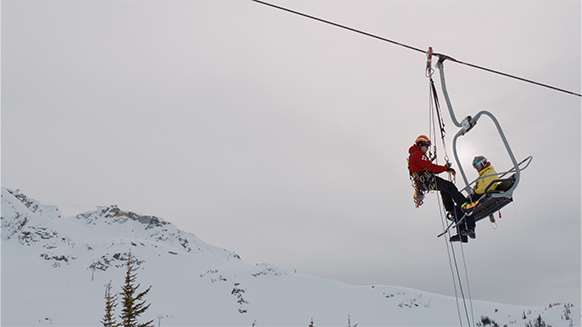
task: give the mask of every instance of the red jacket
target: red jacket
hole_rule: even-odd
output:
[[[409,160],[409,165],[410,173],[414,173],[419,172],[425,169],[436,174],[444,172],[448,169],[444,166],[433,164],[428,158],[422,151],[416,143],[410,147],[409,152],[410,155]]]

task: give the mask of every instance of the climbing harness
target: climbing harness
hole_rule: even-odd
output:
[[[422,172],[410,173],[409,169],[411,183],[414,190],[414,194],[413,198],[415,203],[416,208],[420,207],[424,202],[425,194],[437,190],[436,183],[436,179],[434,173],[428,171],[425,168]]]
[[[428,171],[429,170],[424,169],[423,171],[415,173],[412,174],[414,180],[416,184],[416,188],[424,192],[436,190],[436,181],[435,176],[433,173]]]
[[[416,208],[422,205],[425,197],[425,193],[436,190],[436,180],[434,174],[424,169],[423,171],[414,173],[410,173],[410,177],[412,185],[414,189],[414,194],[413,198],[415,203]]]

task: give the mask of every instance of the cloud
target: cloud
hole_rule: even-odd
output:
[[[415,210],[406,167],[407,150],[417,135],[428,133],[428,82],[424,74],[425,55],[247,1],[191,2],[59,2],[3,2],[2,97],[2,186],[17,188],[44,203],[81,209],[86,206],[117,204],[125,210],[160,216],[214,245],[236,251],[248,262],[269,262],[279,266],[355,284],[382,283],[452,294],[444,240],[435,238],[442,228],[436,194],[430,194],[424,206]],[[445,62],[447,84],[457,119],[489,109],[500,122],[518,161],[533,154],[533,164],[524,172],[512,204],[505,209],[495,231],[482,222],[478,227],[478,239],[464,247],[474,298],[519,304],[544,305],[551,301],[580,303],[580,98],[453,63]],[[435,51],[472,63],[580,92],[580,2],[404,2],[400,1],[282,2],[278,4],[422,48],[434,47]],[[511,163],[491,123],[482,119],[474,130],[459,140],[459,155],[469,178],[477,177],[469,163],[476,154],[488,156],[499,172],[511,168]],[[447,135],[447,154],[453,158],[451,139],[456,132],[440,92]],[[517,280],[540,281],[539,289],[531,290]]]

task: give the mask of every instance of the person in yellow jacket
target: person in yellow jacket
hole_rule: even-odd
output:
[[[487,188],[494,180],[498,179],[498,175],[491,164],[484,156],[476,156],[473,160],[473,167],[477,170],[479,177],[473,189],[474,196],[470,196],[471,200],[476,202],[462,204],[462,210],[471,210],[478,203],[477,201],[478,197],[488,191],[495,190],[498,183],[494,183],[491,187]],[[461,235],[465,237],[476,238],[474,219],[467,219],[467,228],[461,232]]]
[[[482,195],[487,191],[495,190],[498,183],[494,183],[488,190],[487,188],[491,182],[498,178],[497,172],[494,169],[490,162],[483,156],[476,156],[473,160],[473,166],[477,171],[479,175],[479,178],[473,188],[473,192],[478,195]]]

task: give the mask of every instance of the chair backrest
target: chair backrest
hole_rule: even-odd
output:
[[[510,177],[510,178],[502,180],[497,186],[496,189],[498,191],[505,191],[511,188],[515,182],[515,174]]]

